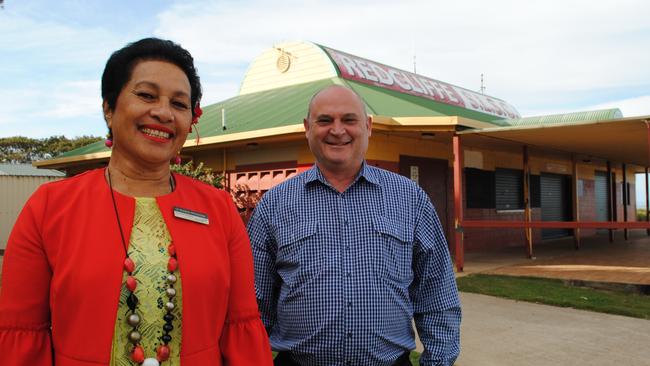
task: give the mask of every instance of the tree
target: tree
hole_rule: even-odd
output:
[[[102,137],[84,136],[69,139],[64,136],[54,136],[41,139],[37,139],[20,136],[0,138],[0,162],[5,163],[30,163],[33,161],[56,157],[64,153],[100,140]]]

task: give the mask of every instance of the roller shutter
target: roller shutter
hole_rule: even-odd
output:
[[[570,184],[570,177],[564,175],[543,173],[542,172],[540,181],[541,189],[541,213],[542,221],[571,221],[571,212],[572,206]],[[542,229],[542,239],[548,239],[562,237],[571,235],[571,229]]]
[[[499,168],[495,169],[496,210],[514,210],[523,209],[523,173],[519,170]]]
[[[595,173],[595,192],[596,214],[596,221],[608,221],[609,217],[609,199],[607,179],[607,172],[597,171]],[[606,232],[608,229],[599,229],[598,232]]]

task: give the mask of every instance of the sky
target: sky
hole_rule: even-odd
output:
[[[280,42],[306,40],[409,71],[416,67],[417,73],[442,81],[479,91],[483,74],[486,94],[502,99],[516,107],[522,116],[530,116],[618,107],[626,117],[650,114],[650,0],[555,0],[539,1],[493,0],[487,1],[389,0],[268,1],[254,0],[128,0],[4,0],[0,15],[0,137],[20,135],[30,137],[104,135],[106,130],[101,113],[100,80],[104,65],[110,54],[130,42],[149,36],[171,39],[189,50],[195,58],[204,89],[203,106],[238,95],[240,83],[250,63],[265,50]]]
[[[252,59],[279,42],[307,40],[412,72],[414,63],[419,74],[474,90],[479,90],[483,73],[486,94],[503,99],[516,107],[523,116],[528,116],[617,107],[627,116],[650,115],[650,21],[650,2],[629,0],[493,1],[353,1],[349,0],[309,1],[206,0],[186,1],[142,0],[137,1],[59,0],[5,0],[0,13],[0,137],[20,135],[29,137],[103,135],[105,128],[101,114],[100,79],[107,57],[128,42],[150,36],[172,39],[188,49],[195,58],[204,87],[203,106],[236,96],[241,81]]]

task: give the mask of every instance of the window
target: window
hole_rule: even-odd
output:
[[[523,170],[497,168],[496,171],[489,171],[473,168],[465,168],[466,208],[490,208],[500,210],[519,210],[524,208],[523,193]],[[540,175],[530,175],[530,200],[531,208],[539,208],[541,204]]]
[[[465,168],[466,201],[466,208],[495,208],[495,197],[494,172],[473,168]]]
[[[495,171],[495,185],[496,193],[495,197],[497,210],[516,210],[524,208],[523,199],[523,173],[521,170],[498,168]]]

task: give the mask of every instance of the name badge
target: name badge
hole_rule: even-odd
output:
[[[208,215],[203,213],[179,207],[173,207],[173,213],[176,218],[178,218],[202,224],[207,225],[209,224],[209,220]]]

